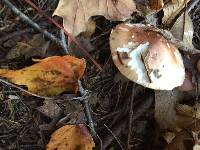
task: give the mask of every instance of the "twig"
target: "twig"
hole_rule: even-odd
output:
[[[129,128],[128,133],[127,148],[129,150],[131,150],[130,142],[132,134],[132,129],[133,115],[133,105],[135,93],[135,84],[133,84],[132,89],[132,93],[130,101],[131,99],[130,103],[130,107],[129,118]]]
[[[190,11],[196,7],[194,6],[198,6],[197,5],[199,1],[200,0],[192,0],[192,2],[190,2],[189,7],[188,5],[187,9],[189,13]]]
[[[69,55],[68,47],[67,47],[65,35],[63,30],[61,29],[60,31],[61,41],[63,45],[63,50],[64,48],[65,53]]]
[[[9,39],[15,36],[19,36],[20,35],[28,32],[32,32],[33,30],[30,28],[28,28],[23,30],[12,32],[14,33],[9,34],[5,36],[2,36],[0,39],[0,44]]]
[[[19,16],[20,19],[26,23],[27,23],[35,29],[42,33],[48,38],[60,45],[64,50],[65,48],[62,43],[57,37],[45,30],[41,28],[38,24],[34,22],[27,16],[23,13],[17,8],[8,0],[2,0],[2,2],[10,8],[15,14]]]
[[[125,128],[127,124],[127,120],[124,116],[124,118],[120,119],[120,121],[112,127],[112,134],[108,134],[104,136],[102,140],[103,142],[103,149],[105,150],[107,147],[108,146],[111,144],[114,138],[113,135],[115,135],[115,137],[119,135],[124,128]]]
[[[78,80],[78,83],[79,91],[81,95],[80,101],[82,98],[83,103],[85,107],[85,111],[89,126],[90,126],[91,132],[94,139],[97,140],[98,135],[97,135],[94,124],[92,118],[92,116],[90,112],[90,106],[89,108],[88,98],[86,97],[87,93],[87,91],[83,88],[80,80]],[[65,31],[61,30],[61,40],[63,43],[63,44],[66,48],[65,50],[66,54],[69,54],[69,52],[67,48],[66,41],[65,37],[64,32]]]
[[[55,97],[50,97],[42,96],[35,94],[20,87],[16,85],[5,80],[1,78],[0,77],[0,82],[15,88],[20,90],[21,91],[36,97],[48,100],[53,100],[54,98]]]
[[[96,121],[96,122],[100,122],[104,120],[112,117],[116,115],[122,111],[120,110],[118,110],[112,113],[108,113],[110,114],[104,116],[101,118],[97,120]]]
[[[85,106],[85,110],[88,121],[88,123],[90,127],[92,135],[95,139],[96,140],[97,140],[97,136],[98,137],[96,132],[95,127],[93,122],[91,112],[90,114],[90,109],[87,97],[85,97],[87,93],[83,88],[80,80],[78,80],[79,90],[82,97],[83,95],[83,102]]]
[[[67,36],[75,43],[78,47],[79,48],[84,52],[85,56],[87,56],[96,67],[101,71],[103,70],[101,66],[97,63],[87,51],[87,50],[84,49],[81,45],[76,39],[75,37],[71,35],[68,31],[65,30],[63,26],[58,23],[53,19],[47,15],[38,7],[30,0],[23,0],[35,9],[41,14],[45,17],[52,23],[57,27],[60,29],[62,29]]]
[[[119,145],[122,150],[123,150],[123,149],[122,145],[120,141],[112,131],[105,123],[104,125],[107,129],[112,135],[115,139]]]

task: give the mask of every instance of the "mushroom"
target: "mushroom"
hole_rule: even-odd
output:
[[[149,88],[160,90],[171,90],[176,87],[181,85],[183,83],[185,76],[185,70],[182,59],[181,55],[176,47],[169,41],[155,28],[147,25],[139,24],[131,24],[123,23],[116,26],[112,31],[110,37],[110,47],[113,60],[115,64],[121,73],[129,79],[139,84]]]
[[[185,74],[185,79],[182,85],[176,88],[180,91],[191,91],[195,90],[196,86],[194,82],[193,84],[192,78],[192,74],[188,71],[186,71]]]

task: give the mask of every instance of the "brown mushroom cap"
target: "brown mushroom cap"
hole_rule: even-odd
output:
[[[110,36],[110,47],[112,55],[113,60],[115,64],[121,73],[129,79],[137,83],[149,88],[163,90],[170,90],[175,87],[179,86],[183,83],[185,76],[185,71],[181,55],[178,50],[171,42],[167,40],[159,33],[154,30],[155,28],[141,24],[126,24],[124,23],[117,26],[112,32]]]

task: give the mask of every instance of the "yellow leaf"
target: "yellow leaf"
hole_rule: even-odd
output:
[[[95,145],[92,138],[84,124],[80,124],[78,125],[66,125],[60,128],[53,133],[49,142],[47,146],[46,150],[92,150],[92,149]]]
[[[80,59],[70,56],[54,56],[52,57],[46,58],[41,60],[37,63],[31,66],[18,70],[10,70],[0,69],[0,76],[5,78],[9,81],[18,85],[25,85],[27,86],[29,91],[43,96],[54,96],[59,94],[65,91],[70,92],[76,92],[78,87],[77,84],[77,80],[81,78],[83,75],[85,68],[85,61],[84,59]]]

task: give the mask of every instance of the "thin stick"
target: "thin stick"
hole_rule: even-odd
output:
[[[135,93],[135,83],[132,87],[132,94],[130,104],[129,119],[129,129],[128,133],[127,148],[129,150],[131,150],[132,147],[130,146],[130,142],[132,134],[132,129],[133,115],[133,105]]]
[[[90,127],[93,138],[95,138],[96,141],[98,136],[99,135],[97,135],[93,121],[92,116],[90,112],[90,109],[87,97],[84,97],[88,94],[87,93],[84,89],[82,85],[80,80],[78,80],[79,91],[82,97],[83,97],[82,101],[83,99],[83,103],[85,107],[85,111],[89,126]],[[69,52],[67,48],[65,34],[64,36],[64,32],[65,31],[61,30],[61,41],[63,42],[63,46],[64,44],[66,48],[66,50],[65,50],[68,55],[69,53]]]
[[[97,63],[87,51],[87,50],[84,49],[81,45],[76,39],[75,37],[71,35],[68,31],[64,29],[65,28],[53,19],[47,15],[38,7],[30,0],[23,0],[26,2],[35,9],[41,14],[45,16],[43,17],[45,17],[52,23],[57,27],[60,29],[62,29],[67,36],[75,43],[78,47],[79,48],[84,52],[85,56],[87,56],[96,67],[101,71],[103,70],[101,66]]]
[[[90,127],[92,135],[95,139],[96,140],[97,140],[97,136],[98,137],[96,132],[94,124],[91,113],[90,114],[90,109],[89,105],[88,100],[89,99],[85,98],[84,97],[83,102],[85,106],[85,110],[88,121],[88,123]],[[85,96],[87,93],[82,86],[81,82],[82,81],[78,80],[79,90],[81,94],[81,96]]]
[[[65,49],[65,48],[60,40],[52,34],[45,30],[41,28],[38,24],[34,22],[27,16],[23,13],[11,3],[10,2],[9,0],[2,0],[2,2],[10,8],[14,13],[20,17],[20,19],[26,23],[27,23],[35,29],[42,33],[48,38],[55,42],[59,45],[64,49]]]
[[[124,150],[120,141],[112,131],[105,123],[104,125],[107,129],[112,135],[119,145],[122,150]]]
[[[67,47],[65,35],[63,30],[61,29],[60,31],[61,41],[63,45],[65,53],[68,55],[69,55],[68,47]]]
[[[0,77],[0,82],[12,87],[13,87],[20,90],[21,91],[36,97],[41,98],[48,100],[53,100],[54,98],[55,97],[50,97],[42,96],[35,94],[20,87],[16,85],[5,80],[1,78]]]
[[[196,5],[197,7],[197,5],[199,1],[200,0],[193,0],[189,5],[189,7],[187,7],[188,12],[192,11],[191,10],[195,8]]]

